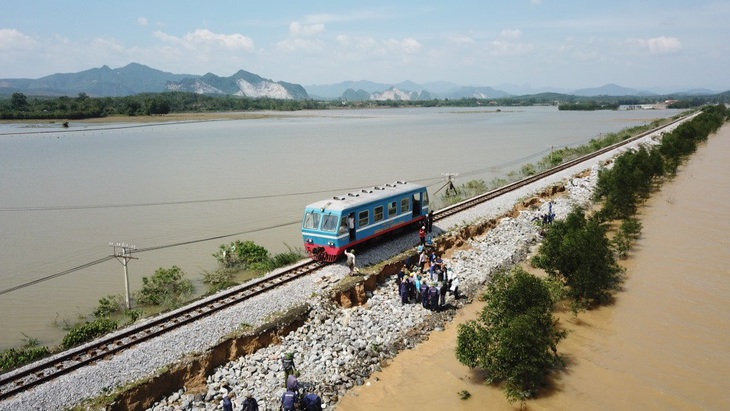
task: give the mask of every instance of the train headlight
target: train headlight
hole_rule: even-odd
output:
[[[334,242],[328,242],[329,247],[330,246],[334,246]]]

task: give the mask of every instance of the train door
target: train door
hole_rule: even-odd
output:
[[[413,196],[413,201],[412,214],[414,218],[421,216],[421,193],[414,193]]]
[[[355,215],[355,214],[356,213],[352,212],[348,215],[347,220],[347,225],[349,233],[349,241],[351,242],[355,240],[356,238]]]

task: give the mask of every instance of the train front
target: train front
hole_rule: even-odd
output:
[[[332,209],[328,207],[331,203],[324,201],[311,204],[306,207],[302,222],[302,234],[305,248],[311,258],[318,261],[329,262],[334,262],[343,254],[344,250],[341,238],[347,239],[347,230],[346,223],[341,215],[341,211]]]

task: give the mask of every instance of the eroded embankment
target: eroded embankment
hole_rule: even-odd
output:
[[[262,348],[279,343],[286,335],[302,326],[307,321],[310,310],[309,305],[301,305],[252,330],[247,330],[233,334],[205,352],[192,354],[160,371],[154,376],[136,383],[114,395],[114,400],[108,409],[115,410],[142,410],[151,407],[162,396],[184,387],[188,393],[199,393],[201,400],[207,389],[207,377],[213,373],[216,368],[245,355],[250,355]],[[326,298],[343,308],[365,305],[368,300],[368,295],[382,285],[390,278],[399,272],[408,258],[417,256],[405,253],[374,267],[371,272],[361,277],[350,277],[327,292]],[[556,185],[543,190],[540,194],[529,198],[514,206],[512,210],[499,218],[488,219],[456,228],[449,232],[438,237],[435,243],[437,253],[448,257],[456,251],[467,248],[470,240],[480,237],[496,226],[502,217],[516,217],[521,210],[536,207],[548,199],[565,191],[564,185]],[[411,330],[408,336],[408,343],[403,345],[402,349],[426,339],[430,331],[441,326],[455,316],[456,310],[452,309],[434,313],[433,320],[416,329]],[[472,300],[468,297],[454,307],[457,309]]]

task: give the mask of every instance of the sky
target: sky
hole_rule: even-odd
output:
[[[418,83],[445,81],[467,86],[496,86],[508,84],[538,89],[548,87],[570,90],[613,84],[640,89],[704,88],[719,92],[730,89],[730,0],[597,1],[589,0],[366,1],[225,1],[149,0],[101,1],[59,0],[1,0],[0,5],[0,78],[38,78],[57,73],[72,73],[106,65],[117,69],[133,62],[176,74],[214,74],[225,78],[242,69],[268,79],[304,85],[322,85],[363,80],[392,84],[408,80]]]

